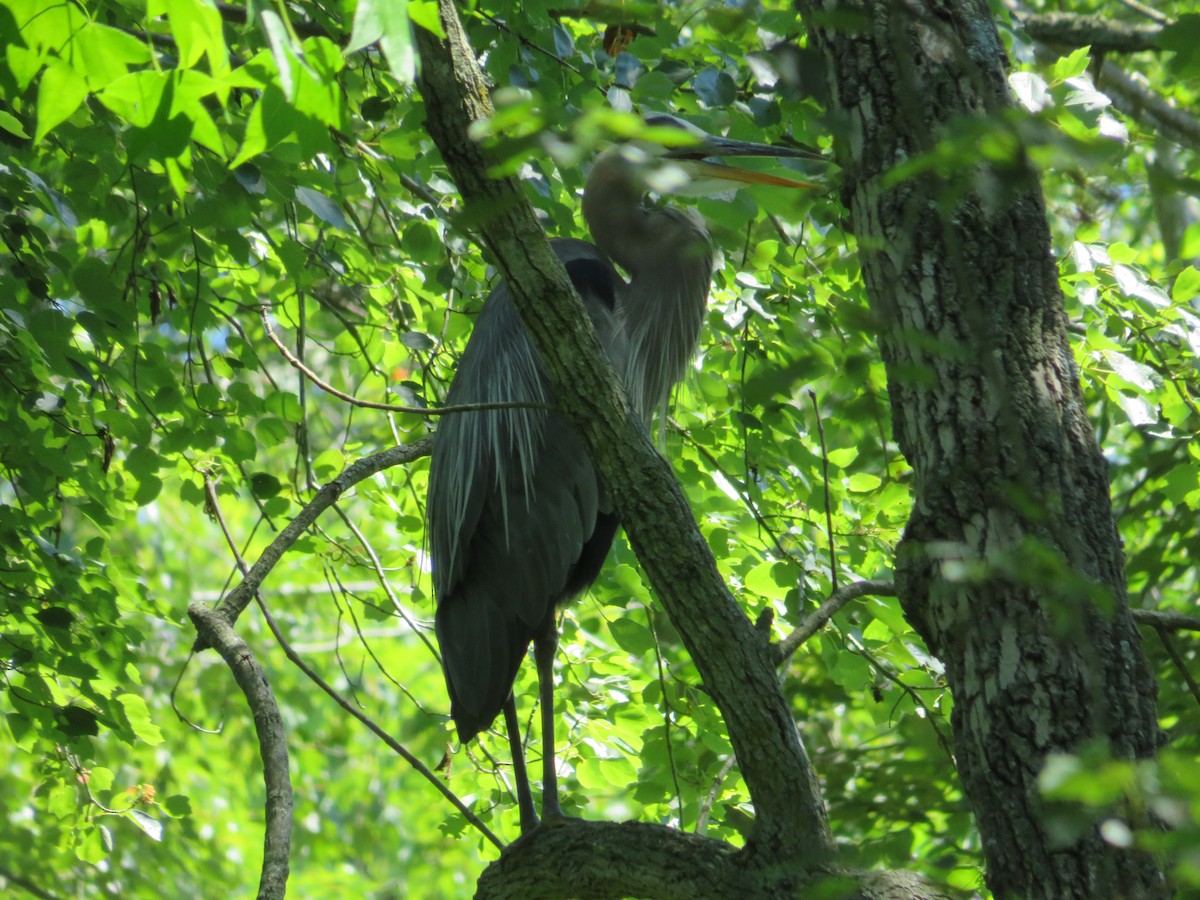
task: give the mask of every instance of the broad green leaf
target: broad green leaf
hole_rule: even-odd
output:
[[[86,81],[71,67],[59,62],[52,62],[45,69],[38,85],[37,102],[37,125],[34,140],[40,143],[48,133],[63,122],[77,111],[88,93]]]
[[[0,111],[0,127],[11,134],[27,140],[29,136],[24,129],[23,123],[17,118],[7,111]]]
[[[144,699],[136,694],[128,693],[122,693],[116,698],[123,708],[125,715],[138,738],[147,744],[153,746],[163,742],[163,737],[161,731],[152,721],[149,709]]]
[[[416,54],[413,46],[409,13],[412,3],[389,2],[385,0],[360,0],[356,6],[351,38],[345,50],[347,54],[356,52],[378,41],[394,78],[401,84],[411,84],[416,77]],[[422,5],[412,21],[424,27],[430,25],[428,5]],[[434,4],[433,21],[436,21],[436,4]]]
[[[1055,64],[1053,72],[1053,79],[1055,83],[1062,83],[1081,75],[1086,71],[1090,60],[1091,46],[1084,46],[1077,49],[1067,56],[1059,59]]]

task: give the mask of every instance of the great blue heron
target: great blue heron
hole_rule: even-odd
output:
[[[467,742],[503,712],[512,752],[522,831],[527,833],[538,821],[525,768],[512,688],[520,665],[532,640],[539,682],[543,744],[543,819],[560,817],[554,759],[553,660],[557,644],[556,607],[588,587],[600,571],[619,522],[580,436],[553,406],[552,392],[506,284],[499,284],[485,302],[447,395],[446,404],[525,402],[531,407],[471,412],[444,417],[436,435],[429,476],[427,522],[437,605],[436,628],[453,717],[460,741]],[[585,186],[581,210],[595,244],[571,238],[552,241],[634,406],[648,424],[655,410],[662,408],[696,350],[713,268],[713,247],[702,222],[680,210],[642,205],[657,167],[643,151],[627,146],[605,151],[593,165]],[[751,182],[806,188],[802,183],[704,161],[710,156],[807,156],[801,152],[713,137],[668,116],[646,120],[652,125],[676,125],[694,134],[696,143],[664,153],[665,159],[703,180],[689,182],[689,193],[723,191]],[[624,281],[613,263],[630,275]]]

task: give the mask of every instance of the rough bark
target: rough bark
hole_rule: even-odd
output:
[[[938,140],[972,120],[997,122],[1011,107],[1002,48],[984,0],[858,3],[800,1],[812,41],[828,62],[836,147],[888,376],[896,439],[914,471],[915,505],[897,556],[897,588],[907,616],[944,663],[952,694],[957,763],[984,841],[989,885],[997,897],[1080,898],[1166,896],[1163,880],[1149,857],[1108,845],[1094,829],[1065,843],[1049,835],[1036,779],[1047,755],[1103,741],[1118,758],[1147,758],[1156,749],[1155,689],[1126,600],[1121,546],[1113,520],[1105,465],[1085,410],[1070,347],[1040,185],[1019,152],[1003,163],[978,163],[897,180],[888,174],[899,164],[933,150]]]
[[[784,898],[818,897],[827,900],[949,900],[957,895],[910,873],[849,871],[802,873],[788,867],[746,866],[743,855],[724,842],[655,825],[639,823],[578,822],[536,833],[537,840],[523,839],[512,846],[480,877],[475,897],[491,900],[601,900],[605,898],[650,897],[661,900],[780,900]]]

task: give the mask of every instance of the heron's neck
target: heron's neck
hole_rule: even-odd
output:
[[[655,410],[664,408],[673,385],[682,377],[695,351],[704,314],[712,269],[712,247],[703,225],[679,209],[643,207],[645,187],[623,158],[607,153],[597,161],[589,177],[583,199],[583,214],[597,248],[630,275],[630,282],[619,294],[619,318],[629,345],[624,382],[634,404],[648,420]]]
[[[595,244],[606,256],[633,276],[646,267],[647,260],[644,251],[653,237],[649,232],[648,212],[641,203],[646,189],[630,164],[615,151],[610,151],[597,159],[588,177],[582,201],[582,214]]]

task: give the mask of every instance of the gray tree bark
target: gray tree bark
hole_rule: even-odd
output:
[[[896,439],[914,471],[915,505],[897,556],[897,586],[906,614],[944,664],[951,689],[957,764],[983,838],[988,882],[996,897],[1090,898],[1167,896],[1164,880],[1149,856],[1109,845],[1094,827],[1066,841],[1049,834],[1037,780],[1048,753],[1072,753],[1100,742],[1119,758],[1146,758],[1156,750],[1155,688],[1127,605],[1121,544],[1112,517],[1106,468],[1086,413],[1070,348],[1041,189],[1013,128],[1005,56],[985,0],[894,0],[871,2],[799,2],[811,42],[827,61],[836,149],[888,375]],[[895,168],[934,150],[940,138],[988,132],[1012,138],[1012,155],[1000,160],[971,159],[896,179]]]

